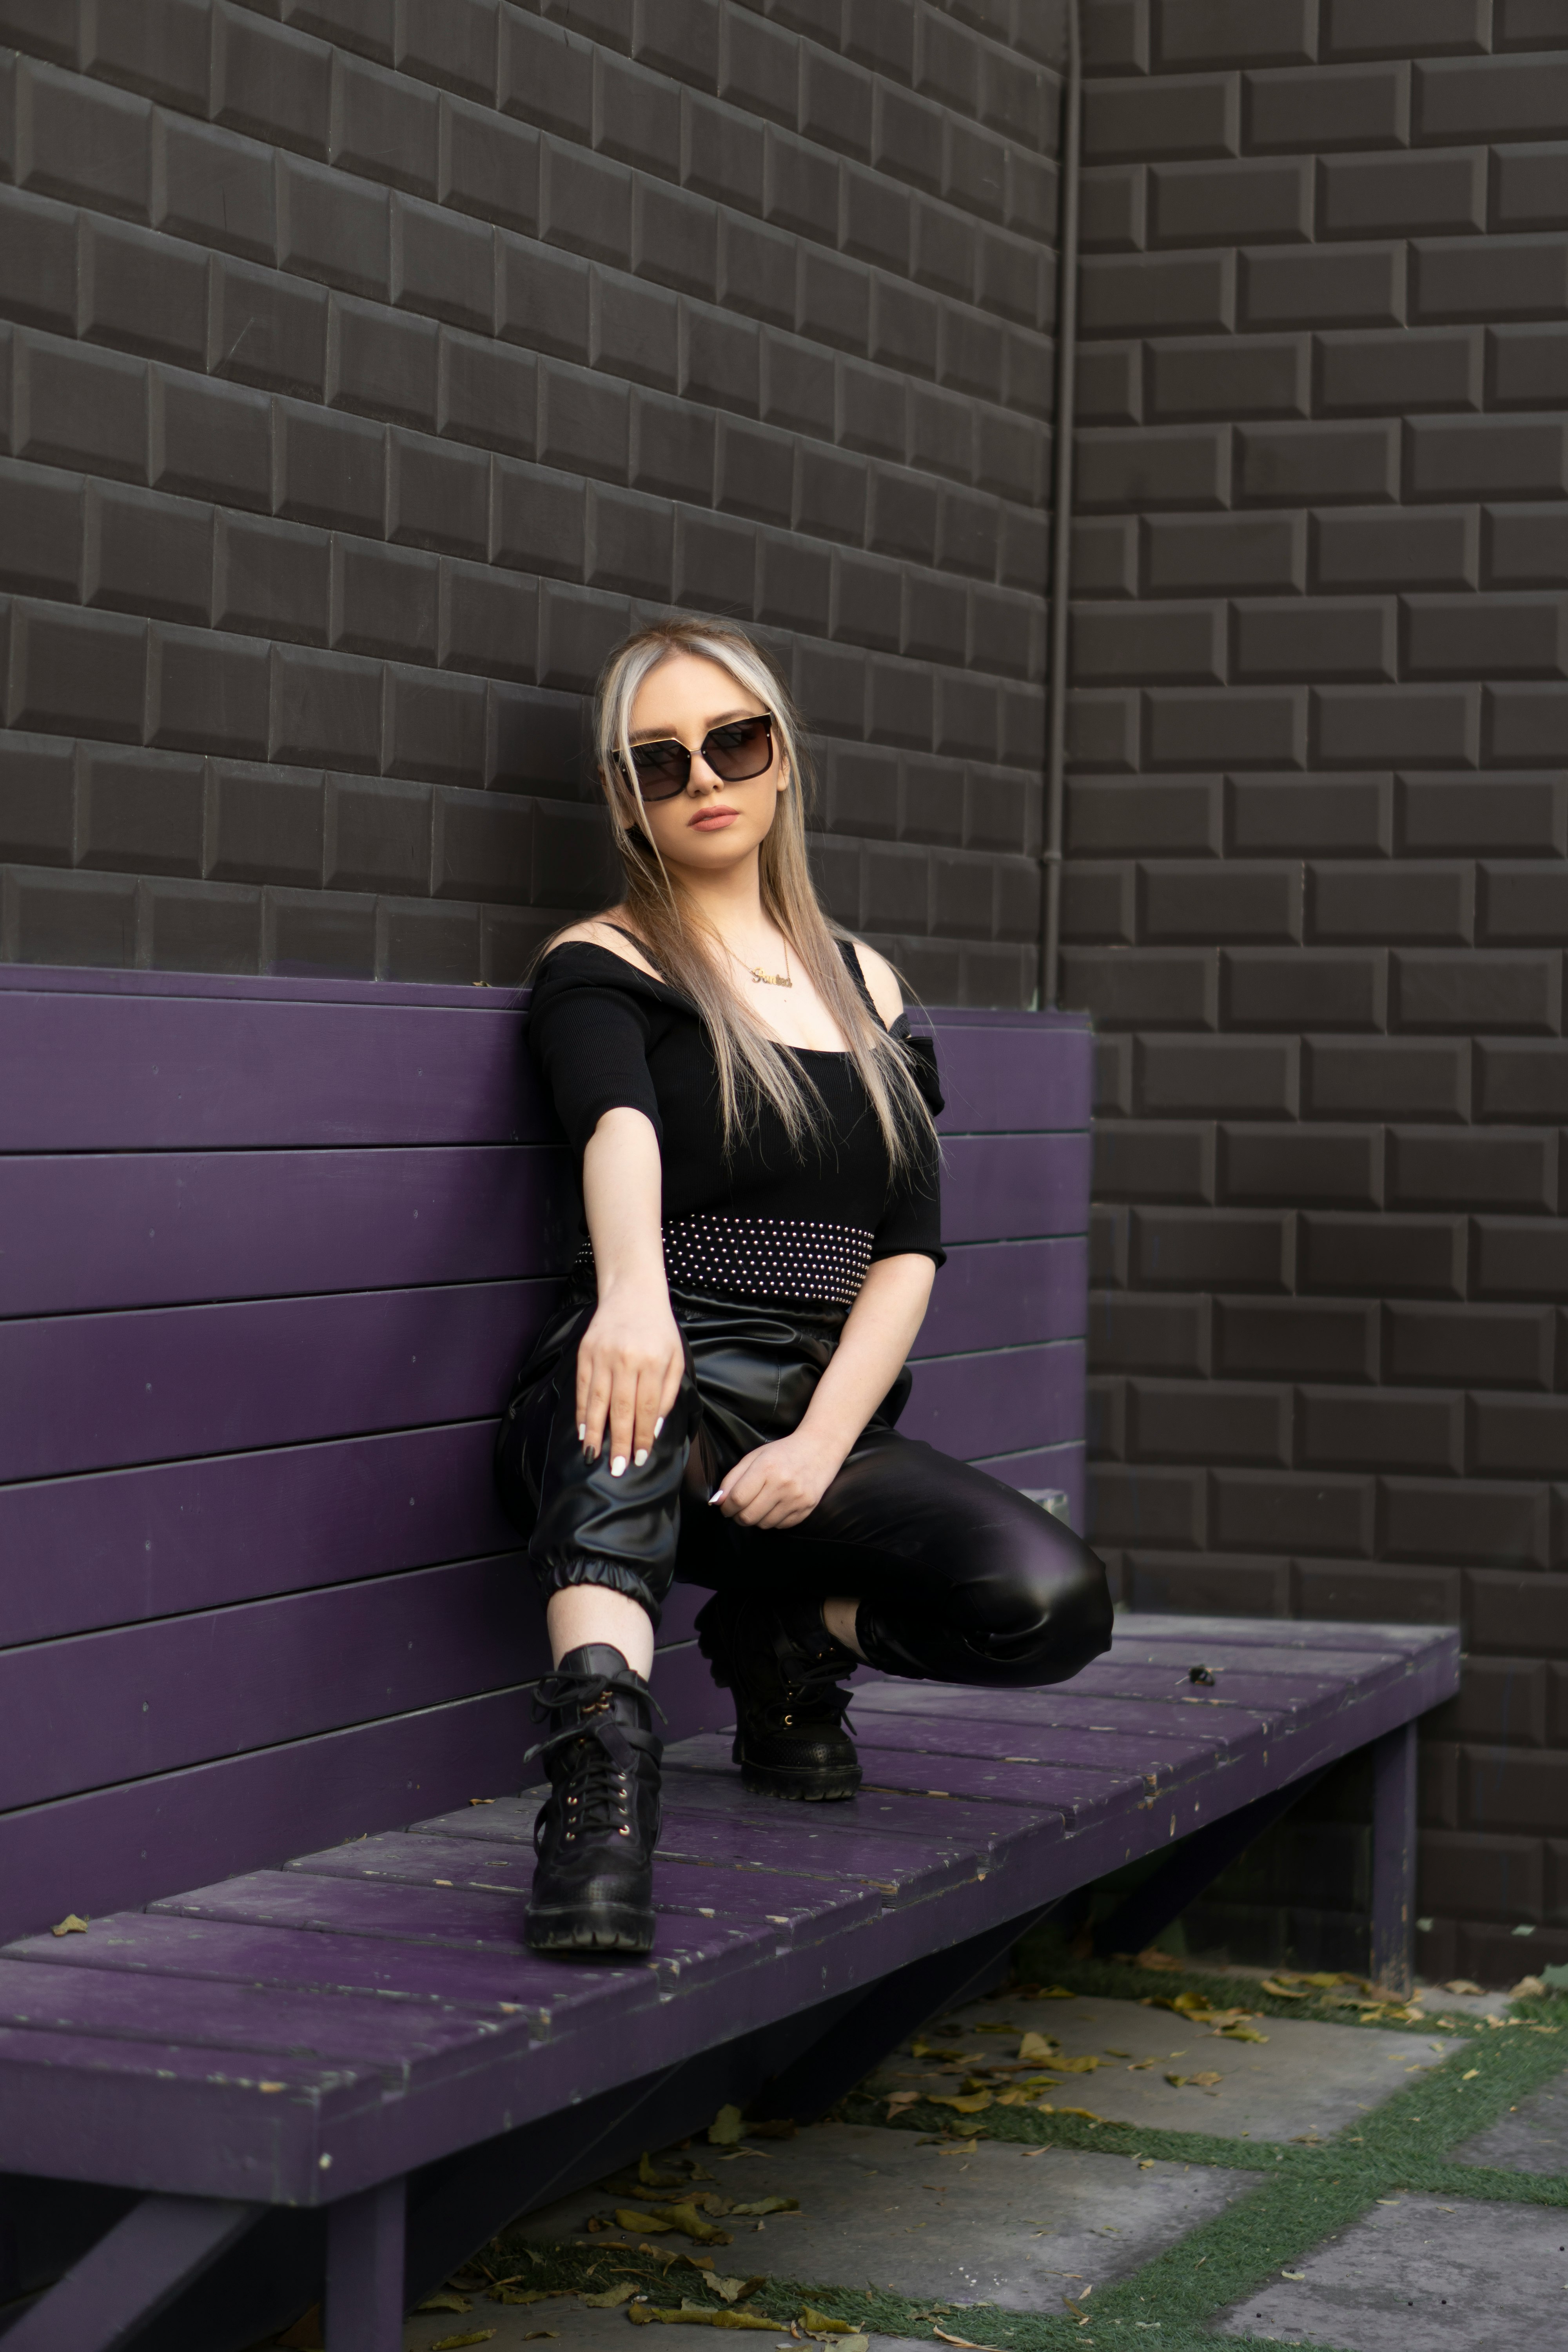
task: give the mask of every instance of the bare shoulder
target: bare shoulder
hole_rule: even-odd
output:
[[[891,965],[882,955],[859,940],[853,940],[852,943],[866,984],[884,1024],[889,1026],[904,1009],[904,1002],[899,979]]]
[[[623,930],[616,928],[614,919],[621,910],[616,908],[605,918],[590,918],[564,928],[551,938],[546,953],[562,945],[575,943],[589,944],[604,949],[648,976],[657,979],[660,977],[657,970]]]

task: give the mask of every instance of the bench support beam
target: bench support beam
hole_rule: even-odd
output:
[[[1373,1982],[1407,1998],[1413,1988],[1413,1938],[1416,1831],[1417,1742],[1415,1722],[1412,1719],[1372,1743],[1373,1811],[1372,1843],[1372,1916],[1370,1973]]]
[[[140,2200],[4,2336],[8,2352],[119,2352],[257,2222],[265,2209],[252,2204],[151,2194]]]
[[[405,2246],[407,2201],[405,2179],[400,2176],[338,2202],[328,2209],[325,2305],[326,2352],[401,2352],[405,2306]]]
[[[1321,1771],[1306,1775],[1264,1795],[1181,1839],[1159,1865],[1131,1890],[1123,1902],[1092,1930],[1095,1957],[1136,1953],[1147,1948],[1219,1874],[1323,1777]]]

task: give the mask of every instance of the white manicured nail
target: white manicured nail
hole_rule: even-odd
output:
[[[637,1449],[634,1456],[634,1466],[641,1467],[647,1463],[648,1456],[647,1448]]]
[[[659,1416],[655,1422],[653,1431],[655,1440],[658,1438],[664,1425],[664,1416]]]
[[[585,1441],[586,1428],[585,1423],[579,1423],[577,1433],[580,1444]]]
[[[624,1474],[626,1464],[625,1455],[617,1455],[613,1458],[611,1465],[611,1473],[612,1476],[617,1477]]]
[[[721,1486],[712,1493],[709,1498],[710,1505],[723,1501],[726,1490]]]

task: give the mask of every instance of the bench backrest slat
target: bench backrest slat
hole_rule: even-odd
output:
[[[0,1721],[6,1725],[0,1835],[0,1935],[177,1890],[519,1785],[531,1733],[525,1685],[546,1663],[539,1616],[489,1476],[497,1412],[577,1237],[569,1161],[525,1060],[519,1005],[489,992],[13,971],[0,971]],[[1089,1034],[1076,1019],[935,1014],[947,1095],[949,1265],[920,1341],[905,1426],[1023,1484],[1081,1490]],[[678,1738],[724,1716],[689,1636],[700,1595],[678,1590],[661,1632],[660,1694]]]

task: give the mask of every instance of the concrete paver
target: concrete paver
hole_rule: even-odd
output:
[[[978,2025],[1054,2035],[1067,2057],[1098,2056],[1101,2063],[1090,2073],[1060,2074],[1060,2087],[1039,2095],[1057,2105],[1081,2105],[1103,2119],[1237,2138],[1320,2138],[1351,2124],[1436,2064],[1462,2038],[1268,2017],[1254,2021],[1265,2042],[1235,2041],[1166,2010],[1128,2001],[1083,1997],[1067,2000],[987,2000],[953,2013],[968,2029],[950,2045],[978,2066],[1015,2058],[1017,2044]],[[880,2070],[890,2087],[957,2090],[957,2078],[935,2083],[931,2064],[900,2054]],[[1218,2084],[1173,2086],[1166,2076],[1220,2075]],[[921,2038],[931,2047],[943,2041],[929,2031]]]
[[[743,2202],[774,2194],[799,2198],[801,2213],[732,2223],[734,2246],[714,2256],[731,2273],[766,2271],[805,2283],[884,2290],[952,2304],[994,2303],[1016,2309],[1053,2310],[1071,2283],[1097,2284],[1126,2273],[1253,2186],[1255,2173],[1161,2162],[1145,2170],[1127,2158],[1053,2149],[1033,2152],[993,2141],[944,2149],[907,2131],[826,2124],[770,2147],[765,2158],[712,2165],[726,2195]],[[542,2239],[579,2235],[589,2214],[616,2202],[601,2191],[574,2197],[527,2219],[524,2232]],[[731,2182],[737,2171],[744,2174],[744,2200]]]
[[[1302,2281],[1278,2279],[1215,2321],[1218,2335],[1260,2335],[1280,2342],[1330,2344],[1347,2352],[1560,2352],[1568,2331],[1568,2214],[1547,2209],[1487,2203],[1455,2207],[1412,2196],[1379,2209],[1297,2263]]]
[[[558,2352],[634,2352],[634,2347],[645,2347],[645,2352],[699,2352],[716,2342],[732,2347],[739,2343],[750,2344],[753,2352],[773,2352],[776,2345],[802,2352],[784,2326],[772,2336],[759,2332],[743,2337],[657,2327],[651,2330],[633,2329],[623,2312],[585,2309],[570,2298],[557,2303],[508,2309],[476,2299],[469,2315],[417,2315],[406,2324],[404,2352],[425,2352],[447,2336],[492,2327],[496,2332],[486,2352],[521,2352],[524,2345],[555,2339]],[[932,2347],[889,2336],[871,2336],[868,2340],[869,2352],[932,2352]]]
[[[1568,2173],[1568,2084],[1560,2076],[1524,2100],[1488,2130],[1453,2151],[1456,2161],[1530,2173]]]

